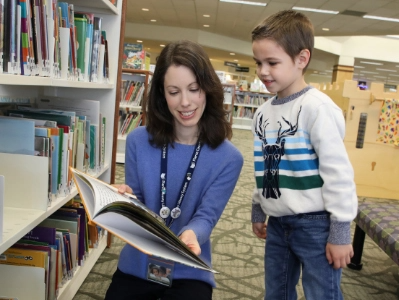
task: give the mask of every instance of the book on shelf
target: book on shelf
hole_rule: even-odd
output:
[[[29,266],[33,266],[48,269],[48,254],[47,252],[28,249],[23,249],[11,247],[1,254],[0,264],[17,265]]]
[[[75,17],[74,22],[75,20],[76,30],[77,52],[77,65],[79,77],[79,80],[82,81],[84,80],[84,75],[86,71],[85,62],[86,43],[87,33],[87,18],[77,17]]]
[[[100,57],[101,34],[102,30],[102,18],[94,16],[93,23],[93,32],[92,49],[91,60],[90,77],[90,81],[93,82],[98,82],[98,72]]]
[[[88,220],[118,237],[130,245],[142,252],[154,258],[159,258],[180,263],[193,267],[216,273],[213,269],[209,266],[175,235],[165,224],[163,219],[148,208],[132,194],[120,194],[115,187],[84,173],[72,168],[73,177],[87,214]]]
[[[67,2],[57,1],[31,0],[0,0],[0,38],[1,42],[0,49],[0,73],[17,74],[29,76],[37,76],[59,78],[77,81],[107,82],[109,75],[108,45],[105,32],[101,25],[102,18],[93,13],[85,12],[76,12],[73,4]]]
[[[11,153],[31,155],[35,155],[35,125],[34,121],[30,120],[26,120],[18,118],[12,118],[4,116],[0,116],[0,152],[7,153]]]
[[[145,58],[146,58],[144,49],[142,44],[139,44],[125,43],[124,46],[122,65],[123,68],[132,69],[137,69],[139,70],[144,69],[145,63]]]

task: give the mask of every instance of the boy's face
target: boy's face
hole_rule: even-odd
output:
[[[300,54],[294,60],[286,53],[284,49],[277,44],[274,40],[263,38],[265,39],[255,40],[252,44],[252,48],[256,65],[257,74],[260,79],[265,85],[267,89],[270,93],[277,93],[278,97],[281,98],[286,97],[300,91],[307,85],[303,77],[302,71],[309,61],[309,56],[310,54],[308,50],[302,50]]]

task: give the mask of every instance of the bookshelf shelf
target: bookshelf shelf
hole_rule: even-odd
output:
[[[63,87],[74,88],[97,89],[110,89],[114,88],[114,83],[98,83],[79,81],[75,81],[56,79],[48,77],[18,75],[0,74],[0,84],[5,85],[29,86],[44,87]]]
[[[116,6],[112,4],[110,0],[83,0],[85,1],[79,0],[69,0],[68,2],[75,5],[75,10],[79,11],[82,8],[89,8],[94,12],[101,12],[110,13],[110,12],[117,15],[121,13],[119,11]],[[121,2],[123,0],[117,0]]]
[[[64,197],[59,197],[52,201],[51,205],[45,211],[36,209],[28,209],[8,207],[4,207],[3,232],[3,240],[0,244],[0,254],[2,253],[24,236],[28,231],[36,226],[56,211],[75,196],[78,194],[76,187],[73,187],[70,193]],[[102,171],[97,174],[96,177],[101,176],[110,167],[105,167]]]
[[[5,108],[11,103],[27,103],[22,101],[27,99],[39,103],[41,97],[46,97],[65,100],[79,100],[92,101],[97,109],[95,114],[101,121],[106,118],[106,124],[98,121],[98,127],[102,126],[104,135],[99,149],[105,149],[101,154],[101,163],[97,160],[92,170],[102,169],[94,175],[106,183],[113,183],[115,174],[115,163],[117,134],[115,128],[119,105],[117,98],[121,73],[121,43],[123,43],[125,15],[127,6],[127,0],[117,0],[116,6],[108,0],[67,0],[66,2],[74,5],[74,11],[91,14],[102,19],[101,30],[106,32],[106,38],[108,45],[108,51],[109,81],[99,83],[58,79],[50,77],[0,74],[0,93],[3,97],[0,101],[0,109]],[[0,242],[0,255],[7,250],[43,221],[52,215],[79,193],[73,186],[66,196],[54,196],[49,206],[47,197],[49,192],[49,158],[44,156],[20,155],[28,157],[28,163],[24,163],[20,157],[9,153],[0,153],[1,157],[9,155],[14,155],[14,159],[0,159],[0,175],[4,175],[4,196],[0,218],[2,225],[2,234]],[[77,268],[73,276],[63,287],[59,292],[57,299],[72,299],[95,263],[105,248],[110,245],[109,239],[110,235],[104,235],[99,241],[97,248],[91,250],[83,265]],[[6,291],[7,297],[22,300],[43,300],[22,293],[17,289],[1,285],[0,292],[3,296]],[[9,275],[2,269],[0,276],[3,278]],[[37,279],[38,275],[28,274],[29,282],[32,276]],[[72,102],[70,111],[75,111]],[[22,271],[14,271],[20,275]],[[22,193],[26,197],[19,197]]]
[[[119,108],[122,108],[129,109],[129,111],[132,111],[141,112],[142,107],[140,106],[136,106],[127,104],[123,104],[121,103]]]

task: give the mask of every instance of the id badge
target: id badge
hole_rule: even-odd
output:
[[[159,258],[154,258],[150,257],[149,256],[148,261],[147,280],[155,282],[170,287],[172,284],[174,269],[174,262],[168,260],[164,260]]]

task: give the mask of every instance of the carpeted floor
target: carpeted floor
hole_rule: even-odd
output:
[[[213,300],[262,300],[264,295],[263,280],[264,276],[263,265],[264,242],[257,238],[252,234],[250,218],[252,186],[254,186],[252,148],[252,137],[250,131],[235,129],[232,141],[244,155],[245,163],[236,188],[220,220],[212,233],[213,257],[213,267],[221,273],[216,275],[217,287],[214,291]],[[362,260],[364,268],[360,271],[355,271],[347,268],[343,270],[342,287],[345,300],[392,300],[399,299],[399,268],[367,235]],[[103,299],[117,265],[118,255],[124,243],[114,237],[112,247],[105,250],[75,296],[72,300],[98,300]],[[117,182],[124,182],[124,165],[117,165]],[[298,285],[298,299],[305,299],[300,285]]]

